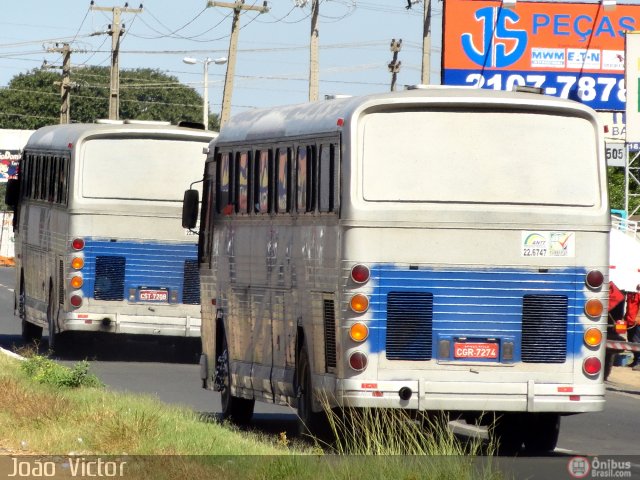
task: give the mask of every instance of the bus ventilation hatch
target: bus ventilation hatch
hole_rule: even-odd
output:
[[[124,299],[125,260],[125,257],[119,256],[96,256],[94,296],[95,300],[120,301]]]
[[[324,299],[324,319],[325,357],[326,371],[328,372],[330,368],[336,368],[336,339],[335,316],[335,310],[334,301],[329,299]]]
[[[567,296],[557,295],[524,295],[523,300],[522,331],[522,362],[527,363],[564,363],[566,359],[567,341],[568,302]]]
[[[198,260],[187,260],[184,262],[183,283],[183,296],[182,300],[183,304],[200,305],[200,293],[199,270]]]
[[[426,292],[390,292],[387,296],[386,359],[393,360],[427,361],[432,359],[433,294]]]

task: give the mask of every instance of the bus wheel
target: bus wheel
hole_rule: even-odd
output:
[[[613,367],[616,354],[616,351],[607,349],[605,354],[604,365],[603,377],[605,381],[606,381],[611,373]]]
[[[249,423],[253,415],[255,401],[231,395],[231,375],[229,361],[229,354],[226,336],[223,336],[222,345],[222,353],[217,357],[216,374],[216,383],[221,393],[222,415],[224,419],[228,419],[237,424],[245,425]]]
[[[330,436],[330,427],[327,415],[324,411],[316,412],[313,411],[313,394],[310,363],[306,346],[302,346],[299,356],[297,372],[297,379],[298,399],[297,403],[298,419],[298,431],[301,436],[310,436],[320,440],[325,444]]]
[[[498,455],[512,456],[517,454],[520,450],[523,444],[524,440],[523,424],[521,415],[517,414],[511,414],[503,413],[496,418],[492,426],[489,430],[489,438],[493,443]]]
[[[42,337],[43,328],[39,326],[33,324],[27,321],[23,318],[21,322],[22,324],[22,338],[25,343],[39,342]]]
[[[19,315],[21,319],[21,325],[22,329],[21,332],[23,341],[27,343],[39,342],[42,337],[43,328],[42,327],[26,321],[25,302],[24,284],[21,282],[20,294],[18,302]]]
[[[542,413],[538,414],[530,414],[524,424],[524,429],[525,433],[524,442],[525,449],[527,453],[545,453],[554,451],[557,445],[560,427],[560,415],[553,413]]]
[[[49,304],[47,307],[47,324],[49,327],[49,350],[55,350],[56,346],[58,346],[58,336],[56,333],[56,329],[54,312],[55,308],[53,304],[53,291],[49,288]]]

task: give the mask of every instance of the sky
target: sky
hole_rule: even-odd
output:
[[[391,80],[388,64],[393,56],[390,47],[391,39],[402,39],[402,48],[398,55],[401,65],[397,78],[397,88],[420,83],[421,73],[424,4],[420,1],[407,10],[407,0],[320,0],[319,20],[320,98],[332,94],[355,95],[389,91]],[[239,20],[240,32],[231,111],[231,115],[252,108],[307,102],[308,98],[309,48],[311,21],[311,0],[274,0],[268,2],[269,12],[262,14],[252,11],[243,12]],[[143,12],[121,14],[125,32],[121,40],[119,61],[121,70],[150,67],[172,76],[203,94],[204,73],[202,64],[189,65],[182,62],[185,55],[200,60],[227,57],[231,29],[232,9],[219,6],[207,7],[207,0],[148,0],[142,2]],[[72,68],[110,65],[111,37],[105,33],[112,21],[112,12],[92,10],[89,0],[21,0],[3,3],[3,15],[0,19],[0,88],[4,88],[14,76],[42,67],[43,61],[55,66],[63,64],[61,54],[47,51],[66,41],[74,51],[71,56]],[[442,4],[436,0],[432,4],[431,83],[439,83]],[[220,113],[226,65],[209,64],[209,100],[211,113]],[[94,0],[95,7],[124,7],[124,1]],[[262,0],[246,0],[245,5],[262,5]],[[129,8],[139,8],[140,2],[129,2]]]

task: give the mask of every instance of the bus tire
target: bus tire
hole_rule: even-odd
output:
[[[607,349],[605,354],[604,363],[603,377],[606,382],[611,374],[615,359],[616,351]]]
[[[26,320],[25,299],[24,284],[21,278],[20,291],[18,302],[18,309],[21,320],[21,333],[23,341],[30,344],[34,342],[40,342],[42,338],[43,327],[34,324]]]
[[[245,425],[249,423],[253,415],[255,403],[255,399],[247,399],[231,395],[231,384],[232,380],[231,376],[228,346],[225,334],[223,332],[222,343],[222,352],[218,355],[217,362],[222,362],[217,366],[222,370],[224,377],[224,387],[221,392],[222,417],[236,424]]]
[[[34,324],[27,321],[23,318],[21,322],[22,329],[21,332],[22,338],[25,343],[29,343],[38,342],[42,340],[43,327]]]
[[[489,430],[489,439],[493,442],[497,455],[510,456],[516,455],[520,451],[524,441],[523,423],[520,414],[513,414],[503,413],[496,418]]]
[[[324,411],[316,412],[313,411],[313,393],[310,362],[306,346],[302,346],[299,354],[297,370],[297,382],[298,398],[297,402],[298,422],[298,433],[302,436],[311,437],[324,443],[328,442],[330,435],[330,427],[327,415]]]
[[[524,442],[525,451],[528,453],[542,454],[554,451],[557,445],[560,428],[560,415],[555,413],[539,413],[537,414],[529,414],[525,423],[525,428],[523,429],[525,433]]]

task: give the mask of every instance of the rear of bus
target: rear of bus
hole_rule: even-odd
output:
[[[407,92],[401,100],[365,103],[344,122],[350,140],[342,146],[351,156],[350,171],[343,180],[342,222],[345,226],[342,238],[343,313],[338,342],[344,352],[337,380],[338,402],[343,405],[453,411],[480,414],[484,412],[572,413],[602,410],[604,405],[603,364],[606,324],[609,220],[602,129],[593,111],[577,103],[533,94],[440,89],[428,92]]]
[[[60,291],[65,303],[64,320],[58,322],[60,330],[78,330],[114,333],[196,337],[200,335],[200,296],[197,257],[197,234],[181,227],[180,219],[183,190],[201,180],[205,157],[203,152],[214,133],[170,127],[147,128],[124,125],[90,133],[78,141],[73,150],[72,176],[75,180],[70,193],[69,222],[69,249],[64,265],[66,280]]]

